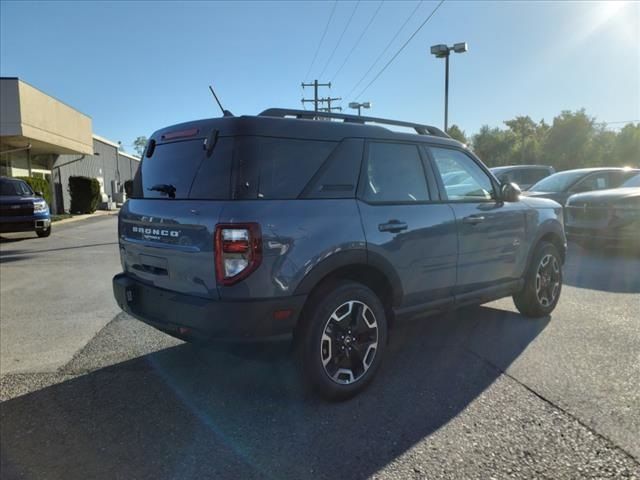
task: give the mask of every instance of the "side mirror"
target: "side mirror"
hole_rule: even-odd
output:
[[[34,192],[36,196],[43,197],[44,195],[43,196],[43,192],[40,191],[36,191]]]
[[[521,194],[521,189],[517,184],[512,182],[513,183],[506,183],[501,186],[501,199],[506,202],[514,202],[518,201]]]

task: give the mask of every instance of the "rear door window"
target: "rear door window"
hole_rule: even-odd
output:
[[[362,200],[371,203],[411,203],[428,201],[430,199],[423,163],[417,146],[409,144],[370,142],[368,148],[367,163],[363,173]]]
[[[215,199],[229,199],[231,165],[233,149],[233,138],[219,138],[213,151],[208,156],[202,139],[157,144],[151,157],[143,159],[134,179],[133,192],[133,198],[166,198],[185,199],[192,198]]]

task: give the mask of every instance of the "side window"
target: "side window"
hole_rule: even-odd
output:
[[[334,150],[306,187],[302,193],[303,198],[323,199],[354,198],[361,166],[364,141],[360,139],[344,139]]]
[[[537,168],[535,169],[527,170],[523,171],[524,177],[523,183],[532,185],[536,183],[543,178],[548,177],[548,172],[543,169]]]
[[[323,164],[336,146],[336,142],[269,137],[248,136],[236,138],[235,156],[236,172],[233,182],[233,198],[240,199],[292,199],[298,196]]]
[[[493,185],[489,177],[478,165],[471,157],[459,151],[451,149],[432,147],[430,149],[434,159],[436,167],[441,175],[448,199],[454,201],[479,201],[494,199],[494,194]],[[465,173],[461,178],[457,178],[455,182],[451,181],[451,177],[447,174],[453,171],[461,171]]]
[[[595,173],[588,176],[582,180],[577,183],[571,190],[574,192],[585,192],[604,189],[608,188],[609,184],[609,176],[608,172],[603,172],[601,173]]]
[[[616,188],[618,187],[627,180],[635,175],[638,172],[630,171],[615,171],[609,173],[609,184],[608,188]]]
[[[375,203],[404,202],[417,202],[429,200],[429,196],[424,169],[417,145],[370,142],[368,146],[368,156],[363,178],[362,199],[368,202]]]

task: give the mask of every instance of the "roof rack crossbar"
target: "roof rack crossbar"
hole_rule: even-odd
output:
[[[288,116],[300,119],[315,119],[319,117],[334,119],[339,119],[346,123],[356,123],[361,124],[372,123],[405,127],[412,128],[420,135],[431,135],[446,138],[452,138],[447,134],[436,127],[414,123],[374,117],[352,115],[339,113],[327,112],[321,112],[302,110],[278,108],[270,108],[260,113],[259,116],[279,117],[283,118]]]

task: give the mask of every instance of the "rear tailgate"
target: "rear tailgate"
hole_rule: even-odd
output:
[[[121,209],[119,220],[120,259],[125,273],[148,284],[175,292],[209,298],[218,299],[215,270],[214,245],[214,232],[223,206],[230,196],[231,165],[234,141],[232,137],[218,137],[215,125],[202,123],[195,127],[157,132],[150,140],[133,183],[133,196]]]
[[[133,199],[128,201],[120,212],[120,251],[123,270],[129,275],[153,286],[191,295],[217,299],[218,295],[216,283],[214,253],[214,230],[224,203],[220,201],[155,200]]]

